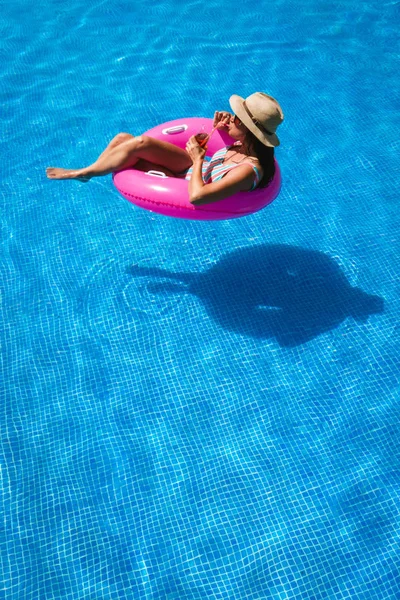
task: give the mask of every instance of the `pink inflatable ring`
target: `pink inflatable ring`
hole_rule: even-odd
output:
[[[200,206],[195,206],[190,203],[188,193],[188,181],[182,178],[169,177],[162,173],[155,171],[145,172],[133,169],[127,169],[113,174],[113,182],[118,191],[129,201],[135,205],[153,212],[172,217],[196,220],[222,220],[236,218],[248,215],[260,210],[269,204],[278,196],[281,185],[281,176],[278,164],[275,160],[275,174],[273,179],[267,187],[249,192],[240,192],[228,198],[213,203]],[[195,135],[201,131],[210,132],[213,124],[212,119],[198,118],[185,118],[164,123],[146,132],[145,135],[170,142],[179,147],[184,148],[190,136]],[[234,142],[225,131],[216,130],[213,135],[208,145],[207,156],[212,156],[217,150]]]

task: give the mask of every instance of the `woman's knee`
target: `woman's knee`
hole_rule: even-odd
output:
[[[135,152],[133,153],[139,152],[144,147],[143,136],[130,136],[130,138],[125,139],[122,144],[123,148],[130,153]]]
[[[152,138],[148,136],[143,135],[139,135],[134,137],[132,136],[124,141],[123,145],[129,152],[133,152],[138,153],[145,151],[151,148],[152,144]]]
[[[135,138],[139,147],[146,150],[149,148],[154,147],[154,138],[151,137],[146,135],[140,135]]]
[[[120,132],[122,133],[119,133],[114,137],[112,141],[116,143],[123,143],[131,139],[134,139],[134,136],[128,133]]]

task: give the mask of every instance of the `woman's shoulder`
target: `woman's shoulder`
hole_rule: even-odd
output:
[[[235,145],[231,145],[233,146],[227,147],[226,156],[226,162],[233,162],[238,164],[243,163],[243,164],[247,163],[255,166],[261,168],[261,163],[257,157],[242,153],[239,153],[235,147]],[[234,156],[241,156],[240,160],[234,160]],[[234,151],[231,154],[230,151]]]

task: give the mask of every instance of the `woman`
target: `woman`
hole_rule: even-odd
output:
[[[205,149],[201,147],[194,136],[189,138],[185,150],[172,144],[143,135],[135,137],[126,133],[121,133],[116,136],[93,164],[81,169],[47,168],[47,177],[51,179],[76,179],[83,181],[127,168],[133,168],[144,171],[155,169],[173,177],[183,177],[189,180],[189,201],[196,206],[221,200],[241,191],[247,191],[266,186],[274,175],[274,148],[280,143],[275,131],[282,122],[284,117],[281,108],[276,100],[270,96],[261,92],[257,92],[244,99],[234,94],[229,101],[234,114],[216,111],[214,118],[214,128],[227,128],[228,134],[237,142],[220,150],[209,161],[205,161]]]

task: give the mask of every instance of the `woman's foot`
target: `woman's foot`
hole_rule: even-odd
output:
[[[61,179],[73,179],[77,180],[81,182],[85,182],[89,181],[91,177],[87,173],[84,169],[75,170],[71,169],[67,169],[51,167],[47,167],[46,172],[47,178],[60,180]]]

